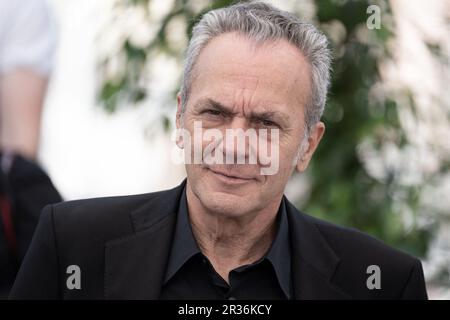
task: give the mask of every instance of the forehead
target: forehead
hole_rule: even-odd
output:
[[[306,59],[298,49],[285,40],[271,41],[258,45],[244,36],[236,33],[227,33],[213,39],[210,43],[203,48],[196,62],[191,90],[191,99],[213,95],[217,98],[232,100],[239,99],[243,101],[251,99],[255,103],[267,103],[297,105],[304,105],[310,94],[310,67]]]

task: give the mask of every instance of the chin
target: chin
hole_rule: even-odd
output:
[[[240,182],[229,181],[218,177],[209,170],[202,170],[202,175],[191,175],[198,178],[192,180],[190,185],[192,191],[204,207],[215,214],[231,217],[238,217],[250,212],[260,209],[261,202],[260,195],[260,186],[258,181]]]
[[[239,195],[233,194],[217,191],[213,192],[205,192],[199,196],[200,200],[205,208],[216,214],[231,217],[237,217],[242,216],[249,212],[255,210],[256,205],[254,205],[255,199],[249,199],[249,195]]]

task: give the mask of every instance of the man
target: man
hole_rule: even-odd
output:
[[[13,287],[11,298],[112,299],[116,298],[135,299],[427,299],[420,261],[388,247],[367,235],[318,220],[300,212],[283,196],[285,186],[294,169],[304,172],[326,129],[320,119],[324,108],[329,80],[330,56],[326,39],[314,26],[262,2],[242,3],[207,13],[195,27],[187,52],[182,87],[178,98],[177,127],[185,134],[178,136],[177,145],[185,150],[187,178],[181,185],[171,190],[142,195],[77,201],[49,206],[45,209],[30,249]],[[247,132],[251,129],[258,133],[258,142],[245,142],[244,151],[223,137],[227,130]],[[271,162],[265,162],[260,152],[255,163],[239,163],[236,159],[248,160],[258,144],[270,146]],[[210,133],[195,145],[198,124]],[[275,162],[276,173],[261,173]],[[218,160],[224,153],[232,162]],[[195,159],[199,148],[201,160]]]

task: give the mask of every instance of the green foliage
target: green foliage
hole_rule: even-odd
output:
[[[393,196],[393,190],[405,188],[399,185],[394,172],[383,181],[378,181],[369,176],[357,153],[357,146],[368,137],[377,137],[377,133],[389,129],[395,133],[399,141],[405,140],[398,122],[395,102],[391,100],[375,101],[369,99],[371,89],[380,79],[378,67],[381,58],[389,55],[384,44],[394,32],[382,24],[381,29],[372,31],[376,34],[371,42],[356,36],[360,29],[365,27],[367,16],[365,11],[370,1],[350,1],[346,2],[326,1],[319,1],[317,16],[320,25],[335,20],[339,21],[345,26],[346,36],[342,43],[333,45],[343,47],[344,53],[336,58],[334,64],[334,75],[327,112],[323,115],[327,128],[326,133],[315,155],[310,168],[313,183],[312,190],[306,209],[313,214],[334,222],[363,230],[397,247],[417,255],[423,255],[427,248],[429,233],[418,228],[405,230]],[[418,187],[404,189],[408,195],[408,204],[414,213],[417,206]],[[381,145],[384,137],[382,133],[378,138]],[[375,114],[369,110],[382,110]],[[384,15],[390,14],[386,9]]]

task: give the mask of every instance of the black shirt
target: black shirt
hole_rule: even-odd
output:
[[[292,298],[291,273],[291,264],[289,231],[285,199],[281,202],[276,221],[277,225],[277,230],[275,238],[268,251],[262,258],[251,264],[241,266],[230,271],[229,276],[229,284],[216,272],[207,257],[202,254],[193,235],[189,219],[186,196],[186,190],[183,190],[178,213],[174,238],[160,298],[173,300],[178,299],[288,299]]]

